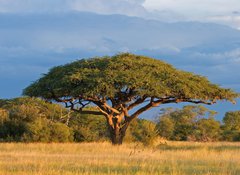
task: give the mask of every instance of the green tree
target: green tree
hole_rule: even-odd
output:
[[[234,141],[240,141],[240,111],[233,111],[231,112],[227,112],[224,117],[223,120],[223,140]]]
[[[195,133],[195,136],[196,140],[203,141],[215,141],[219,140],[221,132],[221,128],[220,127],[221,125],[219,121],[217,121],[213,118],[206,118],[202,119],[201,118],[198,122],[197,120],[196,127],[197,125],[194,135]]]
[[[174,123],[173,119],[167,116],[164,116],[160,118],[158,123],[156,127],[157,127],[158,132],[160,136],[165,138],[169,140],[173,137],[175,124]]]
[[[25,95],[39,97],[52,101],[61,102],[71,109],[82,113],[89,114],[104,115],[108,125],[111,138],[113,144],[121,144],[125,135],[127,129],[130,123],[145,111],[162,104],[184,102],[209,104],[213,104],[218,100],[228,100],[233,102],[235,98],[240,95],[229,89],[220,88],[219,86],[211,83],[204,77],[187,72],[181,71],[162,61],[143,56],[134,55],[134,54],[125,53],[110,57],[106,57],[89,59],[84,59],[61,66],[54,67],[48,73],[25,89],[23,93]],[[97,105],[98,111],[90,111],[83,108],[89,105]]]
[[[213,118],[216,113],[215,111],[209,110],[203,106],[192,106],[188,105],[190,106],[185,106],[181,109],[176,109],[172,108],[162,109],[161,115],[158,121],[157,127],[160,135],[161,136],[171,140],[196,140],[201,141],[212,140],[216,140],[219,138],[220,130],[220,123]]]

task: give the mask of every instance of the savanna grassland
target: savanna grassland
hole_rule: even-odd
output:
[[[107,174],[111,175],[124,174],[136,174],[143,175],[147,174],[194,175],[211,175],[215,174],[220,175],[240,175],[240,143],[204,143],[182,142],[169,142],[166,144],[159,144],[153,147],[145,147],[137,143],[129,144],[124,144],[121,146],[113,146],[109,143],[106,142],[102,143],[82,143],[78,144],[74,143],[67,143],[62,144],[58,143],[51,143],[47,144],[39,143],[32,143],[28,144],[20,143],[0,143],[0,175],[66,175],[89,174]]]

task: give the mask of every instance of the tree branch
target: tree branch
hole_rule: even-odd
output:
[[[82,110],[73,109],[73,111],[75,111],[81,114],[85,114],[98,115],[103,115],[103,113],[99,111],[80,111]]]
[[[108,116],[109,114],[103,110],[98,106],[99,111],[105,116]]]
[[[116,109],[112,107],[110,107],[107,103],[103,103],[103,107],[104,106],[108,109],[114,113],[119,114],[121,113]]]
[[[144,102],[146,98],[147,97],[142,97],[136,100],[136,101],[129,105],[128,104],[127,110],[131,110],[132,109],[138,105]]]
[[[187,102],[197,104],[202,104],[211,105],[215,103],[216,102],[211,102],[200,100],[193,100],[189,99],[185,98],[187,99],[178,99],[164,100],[163,99],[162,104],[174,103]]]
[[[157,101],[154,102],[152,97],[150,102],[151,103],[149,103],[143,107],[138,110],[133,114],[131,116],[129,119],[130,121],[136,118],[141,114],[146,111],[152,108],[153,107],[160,105],[162,102],[161,100]]]

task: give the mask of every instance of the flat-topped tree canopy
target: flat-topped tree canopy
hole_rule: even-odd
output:
[[[46,74],[41,78],[32,84],[24,90],[24,95],[39,97],[65,103],[67,107],[80,112],[88,112],[82,109],[89,104],[95,104],[98,108],[100,112],[92,111],[92,113],[101,114],[105,115],[110,126],[116,129],[115,123],[109,122],[109,118],[124,118],[120,122],[124,125],[129,122],[143,112],[153,107],[161,104],[185,102],[209,104],[213,104],[218,100],[228,100],[232,102],[240,95],[229,89],[225,89],[211,83],[207,78],[188,72],[178,70],[169,64],[162,61],[144,56],[141,56],[128,53],[124,53],[110,57],[106,56],[80,60],[61,66],[54,67]],[[141,105],[132,115],[128,115],[128,111],[144,102],[145,106]]]

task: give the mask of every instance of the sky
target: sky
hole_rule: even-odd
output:
[[[151,19],[155,19],[165,21],[173,21],[173,22],[181,20],[190,21],[214,22],[231,26],[240,29],[240,0],[116,0],[112,1],[106,0],[51,0],[0,0],[0,12],[9,12],[13,13],[20,12],[30,13],[49,12],[54,12],[59,11],[63,12],[75,10],[78,11],[86,11],[98,13],[103,14],[122,14],[132,16],[137,16],[146,18]]]
[[[238,71],[240,68],[240,0],[188,0],[116,0],[112,1],[106,0],[6,0],[0,0],[0,98],[13,98],[21,95],[22,89],[45,73],[52,67],[60,64],[64,64],[77,59],[105,55],[112,55],[121,52],[131,52],[162,59],[172,64],[178,68],[200,74],[207,77],[213,82],[227,88],[231,88],[240,93],[240,85]],[[223,111],[239,109],[239,104],[234,106],[228,103],[221,103],[212,109]]]

